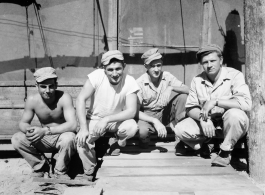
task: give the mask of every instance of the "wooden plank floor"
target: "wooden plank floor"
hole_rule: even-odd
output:
[[[132,140],[128,142],[128,146],[123,149],[120,156],[105,156],[102,158],[103,162],[96,175],[96,183],[95,188],[103,189],[103,195],[114,195],[124,194],[128,195],[151,194],[166,194],[178,194],[182,195],[186,194],[203,195],[218,194],[237,195],[245,195],[258,194],[262,195],[263,191],[257,187],[245,176],[234,170],[231,166],[225,167],[211,167],[211,159],[205,159],[195,156],[186,157],[182,156],[175,156],[174,151],[175,141],[165,141],[151,142],[152,146],[148,149],[142,150],[137,145],[137,141]],[[212,155],[213,159],[216,155]]]

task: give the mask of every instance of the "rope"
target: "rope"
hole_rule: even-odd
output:
[[[28,41],[29,57],[30,57],[31,52],[30,37],[30,32],[28,18],[28,6],[24,7],[26,8],[26,18],[27,34]],[[25,90],[24,103],[27,99],[27,90],[26,79],[27,81],[26,74],[26,69],[24,69],[24,81],[23,81]]]
[[[109,51],[109,48],[107,38],[106,32],[104,24],[101,10],[99,0],[96,0],[99,13],[103,29],[104,33],[104,39],[105,45],[104,49],[107,51]]]
[[[39,12],[40,6],[40,5],[36,3],[36,0],[33,4],[34,9],[36,16],[40,32],[43,45],[44,49],[45,55],[48,56],[50,63],[51,67],[54,67],[53,62],[53,61],[50,55],[48,55],[48,49],[46,41],[44,32],[40,16]]]
[[[180,0],[180,4],[181,14],[182,30],[183,37],[184,49],[185,56],[187,56],[186,46],[185,37],[184,23],[183,18],[182,4],[182,0]],[[184,85],[185,83],[186,71],[185,62],[183,63],[184,71]]]
[[[214,0],[212,0],[213,8],[215,15],[215,16],[217,23],[219,29],[218,29],[223,37],[225,37],[226,36],[222,27],[219,23],[216,10],[215,7],[215,5]]]

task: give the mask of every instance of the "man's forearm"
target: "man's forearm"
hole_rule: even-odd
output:
[[[67,122],[57,125],[52,125],[54,124],[49,125],[43,125],[42,129],[43,128],[45,128],[46,134],[48,134],[48,130],[49,131],[47,127],[48,126],[50,129],[51,134],[61,134],[65,132],[75,132],[77,127],[77,123],[72,121],[70,122],[71,121]]]
[[[87,129],[86,113],[85,101],[83,100],[81,100],[77,99],[76,104],[76,111],[79,122],[80,128],[83,129]]]
[[[136,110],[132,109],[127,109],[125,110],[113,115],[106,116],[108,120],[108,123],[113,122],[126,121],[124,120],[132,119],[134,118],[136,114]]]
[[[20,131],[24,133],[28,132],[27,131],[27,128],[32,126],[28,123],[22,122],[20,122],[19,125]]]
[[[153,123],[153,122],[155,118],[148,115],[141,111],[139,111],[139,119],[143,121],[150,122],[148,123]]]
[[[234,99],[224,100],[226,99],[219,99],[217,100],[216,98],[216,102],[217,101],[219,102],[216,104],[219,104],[215,106],[217,106],[228,110],[228,109],[232,108],[236,108],[240,109],[240,106],[238,102]]]
[[[187,114],[188,116],[195,120],[200,121],[200,109],[198,108],[194,108],[190,110],[189,110]]]
[[[173,86],[172,85],[172,90],[177,93],[186,94],[190,93],[189,92],[189,87],[188,87],[185,85],[179,87]]]

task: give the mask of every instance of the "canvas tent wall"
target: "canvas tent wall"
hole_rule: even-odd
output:
[[[100,65],[100,59],[106,45],[104,41],[104,28],[107,36],[109,49],[119,49],[124,53],[128,73],[137,78],[145,71],[140,58],[141,54],[149,48],[158,47],[164,58],[165,70],[167,70],[189,85],[192,77],[201,71],[200,66],[196,63],[195,52],[202,43],[213,42],[225,47],[226,60],[229,66],[236,64],[238,69],[244,70],[243,15],[243,1],[239,0],[158,0],[98,0],[103,21],[102,25],[98,4],[96,0],[47,0],[37,1],[41,6],[40,12],[41,28],[32,3],[27,8],[18,1],[0,1],[0,100],[0,107],[2,115],[0,119],[0,139],[9,139],[14,132],[18,131],[18,122],[22,114],[25,100],[30,94],[35,92],[33,73],[37,67],[51,66],[50,57],[59,77],[59,89],[67,91],[75,98],[78,94],[88,74]],[[47,52],[44,51],[42,33],[43,32],[47,46]],[[223,30],[223,35],[219,30],[221,26]],[[33,122],[38,123],[35,117]]]

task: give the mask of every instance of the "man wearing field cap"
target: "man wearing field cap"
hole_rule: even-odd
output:
[[[44,177],[42,176],[50,177],[49,172],[49,166],[41,154],[48,152],[58,152],[58,156],[56,162],[54,170],[55,174],[51,177],[59,179],[70,179],[70,177],[66,174],[68,170],[68,165],[73,155],[76,151],[75,138],[75,133],[77,126],[77,122],[72,99],[70,95],[57,89],[57,76],[54,68],[48,67],[37,69],[37,71],[33,74],[36,80],[36,86],[38,90],[38,93],[31,95],[27,98],[23,115],[19,124],[20,132],[16,133],[12,138],[12,143],[14,147],[25,159],[29,163],[33,170],[32,176],[35,177]],[[41,125],[31,124],[35,114],[38,118]]]
[[[217,157],[212,162],[212,166],[226,166],[230,164],[231,156],[231,152],[238,140],[246,134],[249,126],[249,120],[246,112],[251,110],[252,103],[249,89],[245,82],[244,75],[237,70],[223,66],[222,50],[218,45],[210,44],[201,47],[197,53],[197,59],[203,68],[204,71],[192,79],[190,91],[186,104],[187,114],[189,117],[177,124],[174,129],[176,136],[188,145],[194,150],[205,149],[205,142],[206,142],[213,137],[222,135],[224,139],[220,147],[220,151]],[[210,152],[208,148],[208,153],[210,156]]]
[[[158,136],[163,138],[167,136],[166,126],[171,122],[176,123],[180,120],[185,116],[185,105],[188,92],[189,88],[174,76],[170,73],[162,70],[163,63],[162,56],[156,47],[145,52],[141,57],[147,72],[137,79],[137,82],[140,88],[140,90],[137,95],[138,95],[138,105],[140,110],[138,115],[139,137],[139,146],[142,148],[148,148],[150,139],[150,134],[157,132]]]
[[[84,177],[88,180],[92,180],[95,167],[97,163],[96,155],[94,149],[96,140],[107,132],[113,132],[117,137],[117,142],[112,144],[108,152],[111,155],[119,155],[120,148],[125,146],[127,140],[135,135],[138,129],[137,125],[134,119],[137,111],[137,96],[136,94],[139,89],[134,78],[124,73],[125,64],[123,54],[117,50],[105,52],[102,56],[101,63],[104,69],[98,69],[89,74],[88,73],[88,78],[77,98],[76,106],[77,114],[80,124],[80,129],[76,137],[79,155],[82,161],[84,170]],[[90,106],[86,114],[86,102],[90,97]]]

